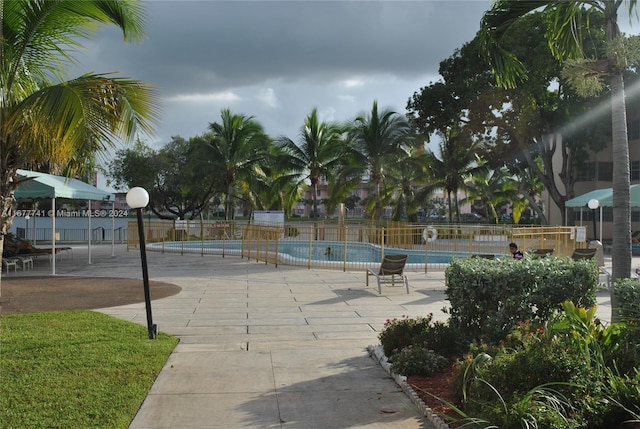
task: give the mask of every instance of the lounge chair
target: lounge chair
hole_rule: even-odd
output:
[[[540,257],[551,256],[555,253],[553,248],[535,248],[530,250],[530,252],[532,256]]]
[[[572,258],[573,260],[588,259],[595,258],[597,250],[596,248],[577,248],[573,250]]]
[[[19,255],[17,258],[20,265],[23,271],[24,271],[28,268],[33,270],[33,258],[32,256],[24,255]]]
[[[577,248],[573,250],[572,258],[573,260],[590,259],[596,259],[597,248]],[[598,274],[601,274],[605,276],[605,282],[610,289],[611,286],[611,281],[612,275],[610,271],[603,266],[598,266]]]
[[[36,257],[42,255],[48,255],[50,259],[54,257],[54,255],[60,255],[63,251],[72,254],[72,247],[56,247],[55,250],[51,248],[40,248],[32,246],[30,241],[19,238],[12,235],[7,235],[5,238],[4,248],[5,254],[4,256],[17,257]]]
[[[495,259],[495,255],[493,254],[472,254],[471,257],[474,258],[486,259],[491,260]]]
[[[369,286],[369,276],[371,275],[377,278],[379,294],[382,294],[381,285],[382,281],[390,276],[391,278],[392,287],[395,286],[395,276],[400,276],[403,280],[408,295],[409,293],[409,289],[408,280],[403,271],[409,255],[385,255],[381,263],[379,270],[368,269],[366,273],[366,285]]]
[[[14,267],[14,272],[17,272],[18,267],[17,262],[18,264],[18,259],[16,258],[2,258],[2,263],[3,267],[7,269],[7,274],[9,273],[9,269],[10,267]]]

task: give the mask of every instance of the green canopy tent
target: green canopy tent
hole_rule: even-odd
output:
[[[588,202],[593,199],[595,199],[599,201],[608,197],[612,197],[612,188],[606,188],[604,189],[597,189],[576,197],[565,202],[565,207],[578,208],[584,208],[588,207]]]
[[[597,189],[578,196],[565,202],[565,208],[580,208],[581,212],[581,220],[582,218],[582,209],[586,208],[589,209],[588,204],[590,200],[597,200],[600,211],[600,219],[602,219],[602,207],[613,207],[613,188],[605,188],[603,189]],[[630,186],[630,207],[640,207],[640,184],[635,184]],[[600,223],[600,240],[602,240],[602,223]]]
[[[28,199],[33,200],[50,198],[52,202],[52,211],[51,215],[52,229],[52,248],[56,249],[56,229],[55,224],[56,216],[55,199],[59,198],[79,200],[88,200],[88,206],[91,207],[91,201],[115,201],[114,195],[79,180],[70,178],[43,173],[24,170],[18,170],[17,173],[19,180],[18,188],[15,193],[15,199]],[[88,223],[88,229],[89,233],[88,246],[89,264],[91,264],[91,210],[89,210]],[[52,274],[55,275],[55,252],[52,256]],[[114,243],[111,244],[113,249]]]

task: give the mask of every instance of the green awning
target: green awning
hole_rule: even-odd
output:
[[[15,199],[30,199],[61,198],[78,200],[111,201],[115,199],[114,195],[91,185],[76,179],[59,176],[43,173],[24,170],[17,170],[18,177],[30,179],[21,181],[15,193]]]
[[[612,197],[612,188],[607,188],[605,189],[597,189],[576,197],[565,202],[565,206],[574,208],[577,207],[588,207],[588,203],[591,199],[595,199],[600,201],[608,197]],[[604,206],[604,204],[600,203],[600,206]]]
[[[588,201],[595,198],[599,203],[599,207],[613,207],[613,192],[612,188],[606,188],[604,189],[600,189],[594,190],[569,200],[565,204],[565,206],[574,208],[578,207],[588,208]],[[640,184],[635,184],[630,186],[630,207],[640,207]]]

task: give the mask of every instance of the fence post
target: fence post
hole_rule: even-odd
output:
[[[346,272],[347,253],[348,239],[348,227],[344,226],[340,230],[343,231],[344,237],[344,242],[343,261],[343,272]]]
[[[274,262],[276,269],[278,266],[279,248],[279,238],[280,234],[278,233],[277,232],[275,242],[276,240],[275,247],[275,264]]]
[[[310,225],[309,243],[308,258],[308,269],[312,268],[311,267],[311,263],[313,244],[314,228],[314,224]]]

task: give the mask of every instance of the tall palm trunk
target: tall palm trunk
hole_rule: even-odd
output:
[[[610,77],[612,110],[613,181],[613,233],[612,256],[612,273],[613,281],[619,278],[628,278],[631,270],[631,250],[630,189],[630,175],[629,158],[624,87],[622,72],[618,72]],[[612,321],[617,321],[618,317],[616,309],[620,306],[612,292],[611,296],[612,308]]]
[[[313,203],[313,218],[317,220],[319,216],[318,211],[317,190],[317,185],[318,181],[315,179],[313,179],[312,187],[313,191],[313,195],[312,199]]]
[[[233,220],[234,216],[233,215],[233,192],[234,184],[235,183],[231,182],[228,185],[227,190],[227,194],[225,202],[225,220]]]
[[[614,54],[610,54],[608,59],[609,63],[611,95],[612,125],[613,179],[612,183],[613,195],[612,269],[612,281],[621,278],[628,278],[631,270],[631,245],[630,168],[623,72],[619,64],[620,59]],[[605,37],[610,44],[621,34],[617,23],[617,6],[612,2],[607,9],[605,17]],[[612,309],[612,322],[617,321],[619,304],[612,291],[611,295]]]

